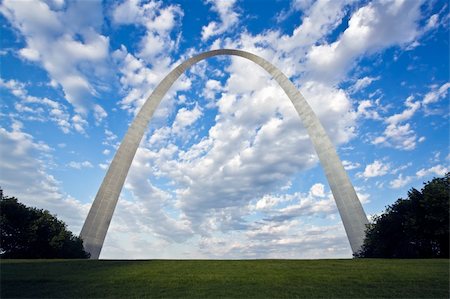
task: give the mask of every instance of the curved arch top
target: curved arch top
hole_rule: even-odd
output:
[[[311,139],[325,173],[336,203],[348,238],[353,252],[356,253],[362,246],[365,234],[365,228],[368,221],[365,213],[354,189],[333,145],[316,115],[304,98],[294,85],[280,70],[264,59],[251,53],[240,50],[230,49],[220,49],[202,53],[187,60],[176,67],[163,79],[148,98],[130,126],[112,161],[100,187],[83,226],[80,235],[84,242],[85,250],[91,254],[91,259],[98,259],[121,191],[133,159],[150,120],[163,97],[176,80],[191,66],[202,60],[219,55],[229,55],[243,57],[257,64],[269,73],[278,83],[290,99],[296,110]]]

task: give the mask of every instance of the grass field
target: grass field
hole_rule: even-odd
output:
[[[65,260],[3,260],[0,265],[1,281],[1,298],[33,297],[70,298],[96,297],[135,298],[149,297],[166,298],[299,298],[329,297],[340,298],[449,298],[449,260],[390,260],[355,260],[238,260],[176,260],[115,261]]]

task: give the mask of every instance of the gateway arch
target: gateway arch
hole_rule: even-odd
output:
[[[123,185],[135,154],[152,116],[165,94],[176,80],[190,67],[198,62],[210,57],[222,55],[229,55],[243,57],[257,64],[269,73],[278,83],[285,92],[293,104],[311,139],[325,173],[339,211],[353,253],[358,252],[362,245],[365,235],[365,229],[368,222],[366,215],[354,189],[333,145],[316,115],[304,98],[291,81],[277,68],[263,58],[245,51],[230,49],[220,49],[202,53],[187,60],[170,72],[159,84],[146,101],[130,126],[112,161],[95,198],[84,224],[80,235],[84,242],[84,249],[91,254],[91,259],[98,259]]]

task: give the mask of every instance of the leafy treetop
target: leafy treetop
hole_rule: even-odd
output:
[[[19,202],[17,198],[5,196],[1,192],[0,205],[0,256],[3,258],[88,258],[89,254],[84,251],[82,240],[71,232],[67,230],[66,224],[55,217],[45,210],[28,207]]]
[[[421,191],[412,188],[408,193],[408,199],[399,198],[393,205],[387,207],[386,211],[381,215],[374,218],[373,223],[369,224],[366,233],[366,237],[362,249],[356,256],[361,257],[404,258],[449,258],[449,215],[450,173],[447,173],[443,178],[434,178],[432,181],[425,183]]]

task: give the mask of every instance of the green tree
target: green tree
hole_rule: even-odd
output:
[[[431,258],[436,257],[445,258],[449,258],[449,216],[450,174],[448,173],[442,178],[434,178],[432,181],[425,183],[421,191],[412,188],[408,193],[408,199],[399,199],[393,204],[387,207],[386,211],[381,215],[375,217],[373,222],[369,224],[366,233],[366,237],[362,249],[356,256],[361,257],[406,258]]]
[[[67,228],[64,222],[60,221],[46,210],[39,209],[28,207],[19,202],[17,198],[4,196],[1,193],[0,198],[0,256],[3,258],[88,258],[89,254],[84,251],[82,240],[78,237],[74,236]]]

